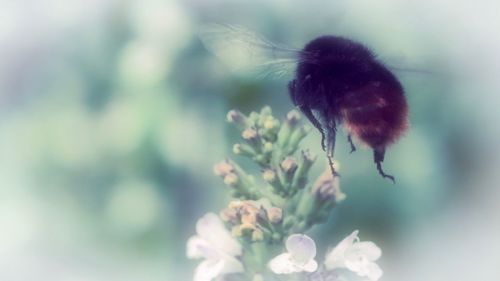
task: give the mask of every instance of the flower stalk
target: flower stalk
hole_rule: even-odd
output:
[[[232,280],[247,280],[251,281],[272,280],[313,280],[302,272],[313,273],[326,266],[319,266],[315,259],[316,249],[314,241],[303,233],[326,220],[336,204],[344,199],[345,195],[340,189],[338,177],[332,175],[328,167],[312,184],[309,180],[309,173],[318,156],[299,146],[310,130],[303,124],[299,113],[294,110],[290,111],[282,122],[273,116],[271,108],[266,106],[259,112],[252,112],[248,116],[236,110],[231,110],[227,115],[227,119],[240,133],[242,141],[233,145],[233,153],[240,157],[248,158],[255,163],[259,171],[256,176],[246,171],[233,160],[227,159],[214,166],[214,172],[228,188],[232,198],[227,207],[222,210],[217,218],[213,215],[198,224],[204,226],[198,238],[190,240],[188,256],[195,258],[202,256],[207,259],[198,267],[194,281],[227,280],[222,278],[230,272]],[[340,254],[338,250],[328,261],[329,268],[336,268]],[[197,245],[194,241],[200,241],[211,251],[198,254]],[[218,237],[214,237],[205,230],[211,222],[217,229]],[[374,257],[370,256],[372,263],[363,264],[364,273],[369,268],[375,270],[373,265]],[[234,245],[232,249],[225,249],[226,244]],[[328,272],[321,272],[318,276],[328,276]],[[284,243],[287,250],[280,255]],[[373,276],[377,275],[380,271],[374,271]],[[215,260],[213,253],[219,253]],[[234,246],[235,240],[240,248]],[[225,230],[220,228],[223,223]],[[226,239],[221,242],[216,239]],[[281,278],[285,273],[287,278]]]

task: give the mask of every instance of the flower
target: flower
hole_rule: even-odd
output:
[[[330,169],[326,169],[323,173],[317,180],[311,188],[311,192],[317,196],[319,200],[326,201],[333,199],[337,202],[344,200],[346,196],[340,189],[339,182],[339,178],[332,176]]]
[[[244,272],[243,266],[236,257],[242,255],[242,246],[235,240],[224,226],[221,220],[214,213],[208,213],[198,220],[196,227],[197,234],[189,239],[187,243],[187,257],[192,259],[201,258],[206,259],[200,263],[195,272],[194,281],[208,281],[212,280],[218,276],[231,273]]]
[[[289,236],[285,243],[287,252],[284,253],[277,256],[270,261],[268,265],[273,272],[277,274],[287,274],[306,271],[307,272],[313,272],[317,270],[318,265],[314,258],[316,255],[316,246],[314,241],[306,235],[302,234],[294,234]]]
[[[376,281],[382,276],[383,272],[375,262],[375,261],[381,257],[382,251],[375,243],[369,241],[361,242],[358,237],[358,231],[356,230],[342,241],[332,250],[326,255],[325,262],[325,266],[329,271],[338,268],[346,268],[356,273],[362,277],[367,277],[369,280]]]

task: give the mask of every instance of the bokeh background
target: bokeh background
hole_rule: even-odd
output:
[[[234,107],[246,113],[270,104],[278,117],[293,109],[286,90],[286,79],[258,79],[236,77],[204,48],[195,33],[202,22],[219,22],[243,25],[275,41],[299,48],[320,34],[339,34],[367,44],[387,63],[427,70],[433,74],[397,73],[405,87],[410,107],[411,131],[386,155],[385,168],[398,177],[396,186],[380,178],[375,171],[370,150],[362,149],[351,155],[345,137],[339,136],[336,156],[341,165],[341,186],[348,197],[333,213],[329,222],[310,234],[319,242],[320,253],[354,229],[360,229],[362,240],[373,240],[385,250],[381,263],[386,281],[500,280],[500,5],[497,1],[415,0],[345,0],[321,1],[137,0],[123,1],[101,0],[1,0],[0,13],[0,280],[13,281],[190,280],[196,262],[185,259],[185,241],[193,234],[195,221],[206,212],[220,210],[228,202],[227,191],[221,180],[212,174],[212,165],[231,154],[231,145],[239,136],[225,121],[225,113]],[[305,141],[305,146],[320,154],[318,133],[312,132]],[[318,161],[312,175],[319,175],[325,163]]]

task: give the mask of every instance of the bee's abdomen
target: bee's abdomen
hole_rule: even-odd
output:
[[[408,125],[408,107],[401,87],[397,81],[393,83],[378,81],[373,81],[365,86],[351,92],[345,94],[340,103],[340,112],[344,126],[348,132],[372,148],[383,147],[395,142],[407,129]]]

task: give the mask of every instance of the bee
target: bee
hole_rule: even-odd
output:
[[[333,175],[338,175],[332,164],[334,153],[337,130],[339,125],[345,129],[352,153],[356,150],[354,140],[364,144],[373,150],[373,159],[379,174],[395,183],[395,177],[384,172],[382,165],[387,147],[396,142],[408,129],[408,107],[402,86],[394,74],[380,61],[370,49],[358,42],[338,36],[321,36],[309,42],[301,49],[295,49],[276,44],[250,30],[237,26],[218,24],[204,25],[200,32],[200,37],[207,48],[236,71],[255,71],[259,74],[278,76],[282,76],[288,73],[295,73],[288,85],[288,90],[292,102],[307,118],[322,136],[321,145],[326,154]]]

